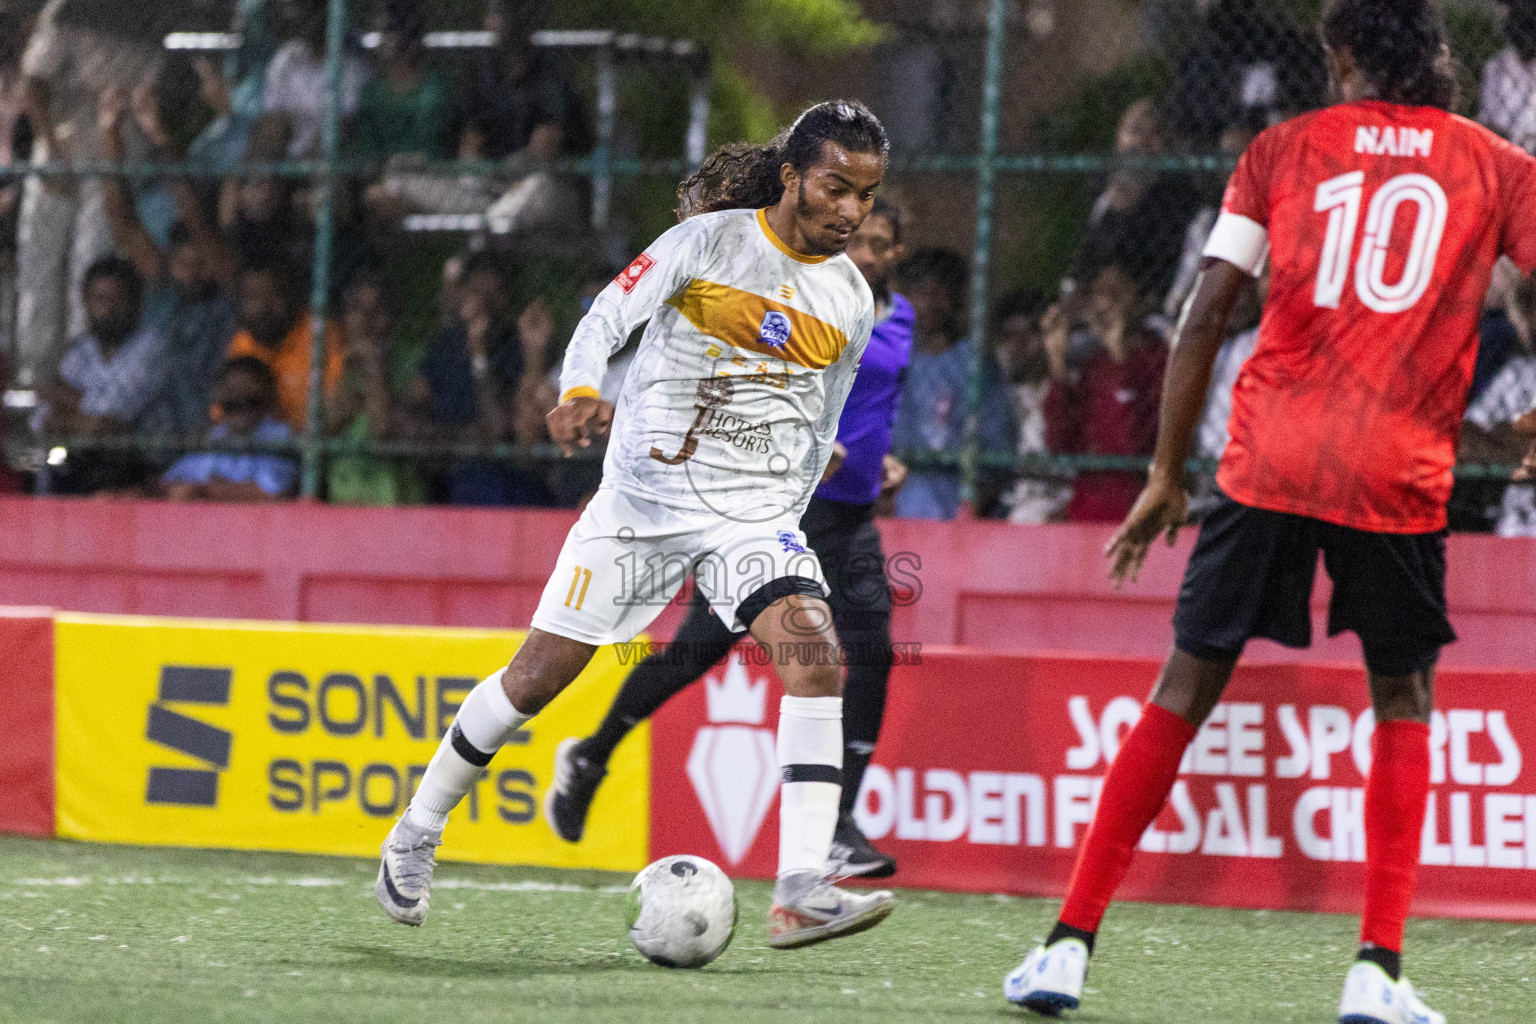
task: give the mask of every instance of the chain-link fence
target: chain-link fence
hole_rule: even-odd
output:
[[[674,185],[712,143],[771,132],[780,114],[830,94],[864,98],[889,125],[895,152],[887,191],[902,209],[906,261],[895,286],[917,301],[917,350],[896,439],[915,476],[898,514],[948,517],[962,509],[1019,522],[1113,517],[1127,507],[1151,451],[1166,348],[1232,163],[1259,130],[1328,101],[1328,74],[1310,0],[950,0],[796,4],[795,25],[772,4],[595,5],[478,0],[428,5],[400,0],[184,0],[134,10],[114,0],[0,2],[0,338],[7,363],[5,488],[245,499],[301,494],[346,503],[577,504],[597,483],[596,462],[558,460],[543,433],[562,345],[589,298],[670,221]],[[1463,111],[1525,146],[1536,145],[1536,3],[1447,2]],[[1485,317],[1473,409],[1534,404],[1529,290],[1501,280]],[[1474,430],[1455,507],[1459,527],[1491,527],[1515,453],[1499,430]],[[1258,287],[1237,313],[1199,440],[1203,469],[1224,444],[1224,393],[1253,340]],[[1064,380],[1083,395],[1104,386],[1134,397],[1118,417],[1061,397]]]

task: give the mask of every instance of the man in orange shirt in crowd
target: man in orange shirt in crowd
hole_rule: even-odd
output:
[[[313,334],[311,316],[303,306],[297,277],[288,265],[272,260],[251,263],[241,272],[239,289],[240,329],[233,338],[226,358],[254,357],[269,366],[276,377],[281,417],[297,433],[304,431]],[[324,385],[327,396],[333,392],[342,372],[344,347],[339,326],[327,323]]]

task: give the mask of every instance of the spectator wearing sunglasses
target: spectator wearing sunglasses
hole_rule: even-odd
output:
[[[175,463],[160,481],[169,499],[261,503],[291,498],[297,488],[297,468],[292,460],[271,452],[212,451],[189,454]],[[294,433],[279,416],[277,383],[272,370],[257,357],[239,357],[225,363],[215,385],[215,409],[220,418],[207,434],[210,443],[270,445],[291,440]]]

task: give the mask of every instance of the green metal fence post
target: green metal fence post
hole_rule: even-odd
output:
[[[981,124],[981,144],[978,165],[975,241],[974,245],[969,332],[972,349],[967,396],[964,446],[961,457],[961,501],[968,508],[973,507],[976,497],[976,483],[980,468],[980,416],[985,374],[990,276],[1002,77],[1006,22],[1007,0],[989,0]]]
[[[335,198],[340,132],[340,95],[343,73],[343,45],[347,12],[346,0],[329,0],[326,51],[326,90],[323,109],[320,190],[316,219],[316,234],[310,298],[312,342],[302,454],[302,496],[307,499],[318,498],[325,441],[324,406],[324,371],[327,360],[326,331],[330,285],[330,266],[334,235]]]

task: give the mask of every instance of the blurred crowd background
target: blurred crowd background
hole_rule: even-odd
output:
[[[888,513],[936,519],[970,513],[1022,523],[1119,520],[1139,490],[1137,466],[1152,450],[1167,347],[1234,158],[1266,127],[1329,101],[1314,0],[1006,0],[994,224],[980,272],[974,264],[989,0],[212,0],[0,0],[0,373],[6,386],[0,492],[279,501],[304,493],[336,503],[576,506],[597,486],[598,463],[555,459],[542,420],[556,400],[562,346],[587,303],[638,250],[673,222],[675,184],[709,147],[734,138],[766,139],[808,102],[843,94],[865,100],[887,124],[895,150],[886,196],[898,208],[896,288],[914,304],[917,337],[895,443],[914,473]],[[1521,449],[1508,424],[1536,404],[1535,290],[1506,267],[1489,293],[1452,517],[1455,529],[1536,535],[1533,489],[1506,484]],[[1464,113],[1527,148],[1536,147],[1536,0],[1447,0]],[[1220,455],[1232,381],[1254,343],[1264,281],[1241,308],[1218,365],[1198,454]]]

